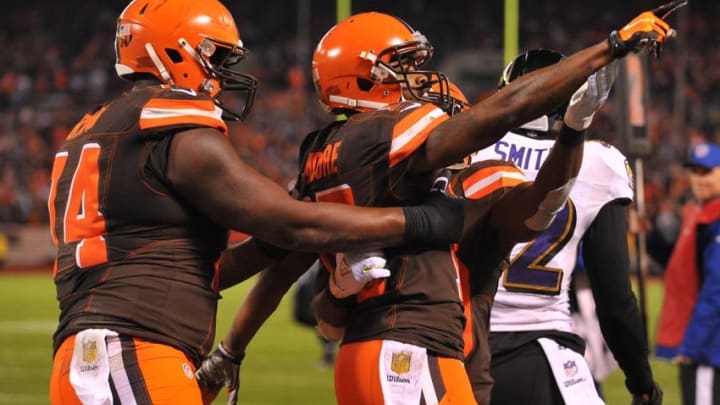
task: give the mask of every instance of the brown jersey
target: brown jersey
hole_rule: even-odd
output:
[[[296,197],[322,201],[332,201],[365,206],[395,206],[412,204],[427,194],[435,173],[415,173],[410,170],[414,152],[422,145],[432,129],[449,117],[432,104],[405,101],[383,109],[354,116],[345,122],[336,122],[319,131],[309,134],[302,144],[300,158],[301,172],[295,187]],[[392,274],[389,278],[376,280],[356,296],[357,304],[352,308],[344,339],[345,343],[378,339],[389,339],[425,347],[433,355],[462,359],[462,332],[464,324],[463,308],[458,288],[458,274],[449,245],[433,249],[415,250],[386,249],[385,254]],[[325,260],[330,269],[335,265]]]
[[[461,289],[467,321],[464,331],[464,355],[466,359],[466,366],[478,403],[489,403],[489,397],[492,381],[489,371],[490,364],[489,337],[489,318],[494,294],[497,288],[498,279],[508,264],[507,260],[513,245],[512,241],[502,241],[490,220],[492,207],[509,189],[527,180],[523,172],[512,163],[498,160],[488,160],[474,163],[467,168],[455,174],[450,182],[449,194],[468,199],[467,220],[472,222],[472,226],[454,247],[460,271]]]
[[[50,228],[57,250],[53,271],[61,313],[53,344],[56,350],[66,337],[86,328],[106,328],[125,334],[177,347],[196,360],[205,355],[214,340],[216,303],[219,296],[213,286],[214,263],[227,242],[227,230],[218,226],[176,197],[166,177],[170,143],[175,132],[196,127],[212,127],[227,132],[214,101],[193,91],[158,86],[132,90],[84,117],[74,128],[56,155],[52,170],[52,182],[48,206],[51,220]]]

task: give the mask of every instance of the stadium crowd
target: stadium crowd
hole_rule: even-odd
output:
[[[52,153],[86,109],[123,90],[122,83],[114,78],[114,49],[105,45],[114,41],[113,21],[126,2],[115,0],[82,4],[46,2],[17,3],[0,15],[0,198],[0,227],[16,224],[41,224],[47,222],[47,199]],[[653,260],[652,270],[661,270],[679,231],[682,208],[691,195],[681,164],[688,148],[704,140],[720,142],[720,28],[712,23],[712,9],[720,7],[713,2],[694,2],[688,9],[687,27],[682,27],[684,37],[664,50],[675,55],[650,62],[649,133],[653,152],[644,159],[644,189],[647,208],[648,250]],[[289,5],[286,13],[268,13],[258,1],[227,5],[237,19],[246,46],[251,50],[250,70],[260,81],[255,107],[246,121],[230,123],[231,139],[244,160],[279,183],[286,185],[297,170],[297,145],[306,133],[334,117],[326,114],[314,100],[309,64],[312,45],[335,20],[334,2],[299,1]],[[398,15],[420,28],[441,52],[432,61],[439,64],[453,52],[465,49],[493,49],[502,50],[502,5],[487,5],[482,2],[463,1],[452,9],[428,0],[416,0],[399,3],[367,1],[353,3],[353,12],[375,9]],[[616,15],[631,16],[649,4],[625,2],[607,8],[606,4],[551,1],[521,7],[520,48],[549,47],[568,54],[606,34]],[[613,119],[614,106],[611,100],[591,130],[591,135],[620,146],[620,137]],[[473,102],[484,93],[478,91],[468,94]]]

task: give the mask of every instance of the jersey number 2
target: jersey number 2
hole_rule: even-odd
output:
[[[535,239],[527,244],[521,251],[512,258],[509,266],[505,271],[502,277],[502,284],[507,291],[535,293],[549,295],[556,295],[560,293],[563,273],[561,268],[547,266],[551,259],[563,249],[573,236],[576,225],[576,212],[574,204],[569,198],[566,204],[553,221],[548,229]]]
[[[78,267],[85,268],[107,262],[107,249],[105,240],[103,236],[106,232],[105,218],[99,208],[99,189],[100,177],[99,162],[101,149],[99,143],[88,143],[83,146],[78,162],[73,174],[67,196],[59,200],[65,202],[65,206],[58,208],[63,212],[55,213],[58,188],[58,183],[68,161],[68,152],[60,152],[56,155],[51,174],[51,185],[48,203],[50,218],[50,226],[52,237],[56,247],[66,243],[78,242],[75,254],[75,260]],[[56,218],[61,218],[62,224],[58,233],[56,226]]]

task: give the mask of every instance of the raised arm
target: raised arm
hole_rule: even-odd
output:
[[[555,143],[548,157],[542,165],[534,182],[514,188],[504,195],[493,208],[492,219],[501,240],[511,243],[528,240],[547,228],[554,219],[555,215],[565,204],[579,171],[584,151],[584,132],[591,124],[594,114],[604,103],[608,97],[617,75],[617,65],[613,63],[605,66],[589,77],[585,84],[578,89],[570,99]]]
[[[493,207],[491,220],[500,240],[510,244],[530,240],[546,229],[552,222],[556,214],[566,202],[568,196],[578,172],[583,154],[583,147],[582,142],[575,144],[556,141],[548,157],[541,168],[535,182],[530,182],[519,185],[505,193]]]
[[[674,33],[664,21],[650,12],[644,12],[618,31],[613,31],[608,39],[577,52],[557,63],[525,75],[515,80],[500,91],[479,102],[467,111],[458,114],[438,126],[429,136],[423,149],[417,152],[414,170],[430,170],[446,166],[458,161],[473,152],[484,148],[496,142],[508,131],[549,112],[562,104],[595,72],[615,59],[625,56],[630,51],[636,52],[643,48],[653,49]]]

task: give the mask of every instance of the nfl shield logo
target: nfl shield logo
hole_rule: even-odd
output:
[[[568,377],[572,377],[576,375],[578,370],[577,366],[575,362],[571,360],[563,364],[564,371],[566,376]]]
[[[87,363],[94,362],[97,357],[97,348],[96,341],[92,340],[83,342],[83,361]]]
[[[392,353],[391,370],[398,374],[407,374],[410,370],[411,355],[409,353],[402,352],[398,353]]]

